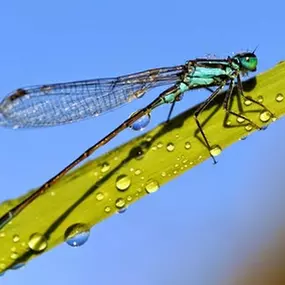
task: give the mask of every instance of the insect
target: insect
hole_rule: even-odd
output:
[[[99,148],[107,143],[125,129],[132,126],[140,119],[148,115],[159,106],[172,103],[170,114],[176,101],[182,100],[182,95],[189,90],[203,88],[209,89],[217,87],[211,94],[195,111],[194,118],[205,143],[209,150],[211,148],[198,117],[212,100],[219,95],[221,90],[227,85],[228,89],[223,102],[223,106],[226,112],[251,123],[257,129],[261,128],[244,116],[230,110],[229,102],[233,93],[233,89],[236,85],[240,96],[243,96],[241,77],[244,73],[256,71],[258,60],[254,52],[248,52],[238,53],[232,57],[221,59],[199,58],[188,61],[182,65],[152,69],[119,77],[70,82],[20,88],[3,99],[0,105],[0,125],[7,127],[21,128],[53,126],[78,121],[88,117],[93,117],[141,97],[151,89],[159,86],[172,85],[164,91],[145,107],[134,113],[105,137],[92,146],[57,174],[46,182],[42,186],[16,206],[11,209],[0,218],[0,228],[4,227],[9,221],[17,215],[38,197],[43,194],[64,175]],[[249,97],[245,97],[265,109],[273,115],[263,104]]]

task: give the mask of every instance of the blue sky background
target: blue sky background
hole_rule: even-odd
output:
[[[285,223],[284,208],[284,135],[285,120],[281,119],[272,125],[264,132],[259,132],[225,150],[219,158],[219,163],[214,167],[210,159],[163,187],[156,193],[136,203],[124,214],[114,216],[93,228],[88,242],[81,248],[72,248],[64,244],[32,261],[23,269],[5,274],[0,280],[4,285],[25,284],[111,284],[175,284],[215,285],[230,284],[228,280],[240,272],[251,263],[259,263],[258,255],[284,231]],[[16,88],[29,85],[103,77],[115,76],[155,67],[182,64],[187,60],[210,54],[224,57],[245,49],[253,50],[259,44],[257,53],[259,60],[258,72],[262,72],[284,59],[284,5],[282,1],[259,2],[249,1],[189,1],[184,0],[168,1],[90,1],[37,1],[27,0],[23,1],[3,1],[0,5],[0,72],[1,76],[0,93],[4,96]],[[143,99],[96,119],[50,129],[18,130],[0,129],[1,143],[1,183],[0,200],[16,197],[41,184],[53,175],[84,150],[111,130],[131,113],[150,101],[160,91],[154,91]],[[199,92],[184,96],[184,104],[177,104],[176,114],[206,98],[206,94]],[[96,153],[101,154],[138,134],[128,129],[108,145]],[[167,118],[168,108],[159,108],[153,115],[150,128]]]

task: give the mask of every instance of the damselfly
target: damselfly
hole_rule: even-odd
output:
[[[192,89],[217,87],[212,93],[196,110],[194,116],[197,126],[209,151],[211,148],[198,117],[208,105],[220,92],[227,84],[229,87],[224,100],[223,106],[226,112],[251,123],[256,129],[261,128],[244,116],[230,110],[230,100],[235,86],[237,86],[239,95],[243,96],[241,77],[244,73],[256,71],[257,63],[257,58],[254,52],[244,52],[224,59],[208,58],[200,58],[188,61],[183,65],[152,69],[124,76],[83,81],[35,86],[27,88],[21,88],[6,97],[0,104],[0,125],[7,127],[22,128],[51,126],[74,122],[89,117],[93,117],[106,112],[142,96],[152,88],[165,85],[172,85],[149,104],[132,115],[106,136],[88,149],[60,172],[45,183],[37,190],[19,204],[0,217],[0,229],[38,197],[43,194],[58,180],[69,171],[89,156],[100,147],[107,143],[125,129],[132,126],[135,122],[151,113],[156,107],[166,104],[174,104],[182,99],[182,94]],[[264,108],[273,116],[271,112],[261,103],[249,97],[245,97],[249,100]]]

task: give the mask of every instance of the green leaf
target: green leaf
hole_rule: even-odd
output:
[[[197,129],[193,114],[197,107],[196,106],[171,120],[168,124],[162,124],[142,136],[130,141],[86,164],[67,175],[40,197],[33,202],[0,231],[0,273],[12,266],[29,260],[51,249],[65,240],[66,233],[70,231],[70,227],[79,223],[89,228],[98,223],[139,199],[153,192],[161,191],[161,186],[181,174],[210,157],[209,153]],[[233,99],[231,110],[238,112],[240,101],[245,116],[261,127],[283,115],[285,111],[285,101],[283,97],[285,93],[285,63],[281,62],[272,69],[244,83],[245,95],[250,96],[264,105],[276,115],[272,118],[259,106],[237,96]],[[247,121],[238,120],[233,114],[227,117],[223,108],[224,93],[201,114],[200,121],[204,123],[203,129],[211,145],[217,147],[213,149],[213,153],[217,154],[223,149],[255,130]],[[4,202],[0,207],[0,216],[24,199],[24,196],[17,199]]]

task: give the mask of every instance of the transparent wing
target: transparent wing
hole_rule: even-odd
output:
[[[0,125],[7,127],[23,128],[28,127],[39,127],[50,126],[68,123],[99,115],[142,96],[149,90],[156,87],[173,83],[180,80],[184,65],[171,67],[158,68],[114,78],[107,78],[54,84],[28,87],[19,89],[5,97],[0,104]]]

